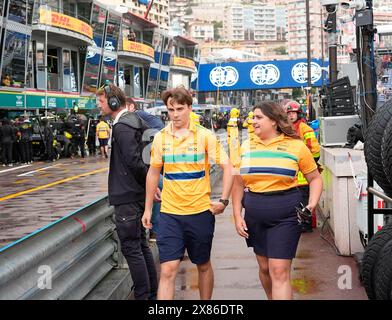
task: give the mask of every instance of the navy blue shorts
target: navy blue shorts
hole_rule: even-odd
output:
[[[98,140],[99,140],[100,147],[103,147],[108,145],[108,138],[103,139],[99,138]]]
[[[283,195],[263,195],[249,192],[245,192],[242,203],[245,210],[245,214],[244,218],[248,229],[249,236],[246,240],[248,247],[252,247],[256,255],[279,259],[292,259],[295,257],[297,248],[301,233],[301,229],[298,223],[295,209],[303,200],[302,194],[299,190],[295,189]]]
[[[215,224],[215,216],[208,210],[198,214],[186,215],[179,215],[163,213],[159,214],[158,222],[159,224],[159,232],[157,235],[157,242],[159,253],[160,263],[177,260],[182,260],[186,249],[192,263],[199,265],[206,263],[210,260],[210,256]]]

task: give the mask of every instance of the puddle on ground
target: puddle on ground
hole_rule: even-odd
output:
[[[315,280],[304,277],[300,278],[295,278],[291,280],[291,283],[294,291],[298,293],[303,295],[313,293],[317,291],[317,284]]]
[[[307,250],[303,250],[298,252],[297,253],[295,258],[298,259],[308,259],[314,257],[312,253],[313,252],[311,252]]]

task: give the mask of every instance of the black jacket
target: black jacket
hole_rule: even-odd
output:
[[[0,126],[0,142],[3,143],[11,143],[15,141],[15,131],[14,129],[11,125],[7,124],[6,125]]]
[[[109,201],[111,205],[117,205],[141,201],[145,201],[145,185],[148,168],[146,164],[142,161],[141,148],[142,126],[140,118],[133,113],[125,113],[120,118],[119,122],[113,126],[112,136],[109,178]]]

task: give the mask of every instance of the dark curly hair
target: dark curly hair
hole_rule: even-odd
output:
[[[277,123],[277,128],[278,132],[285,134],[285,135],[295,139],[300,139],[300,138],[292,127],[287,118],[287,114],[284,110],[281,105],[272,101],[267,101],[260,104],[261,105],[256,105],[253,109],[254,112],[257,108],[266,116]]]

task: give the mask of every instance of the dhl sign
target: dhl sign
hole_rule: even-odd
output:
[[[123,50],[125,51],[137,53],[141,54],[154,58],[154,49],[151,47],[142,43],[126,40],[127,39],[123,38]]]
[[[51,26],[76,32],[86,36],[91,39],[93,39],[93,31],[92,27],[88,24],[80,20],[70,16],[56,12],[51,11],[40,8],[39,12],[40,14],[40,23]]]
[[[193,69],[195,69],[195,62],[192,60],[185,58],[178,57],[174,57],[173,60],[173,66],[178,66],[185,67]]]

